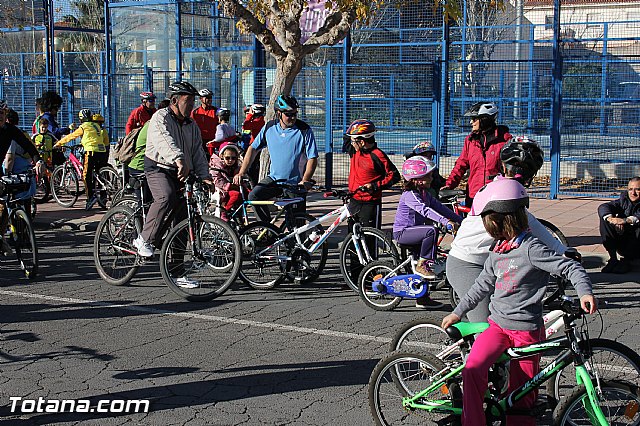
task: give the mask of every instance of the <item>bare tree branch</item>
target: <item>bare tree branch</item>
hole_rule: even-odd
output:
[[[303,54],[305,55],[313,52],[323,45],[333,45],[339,42],[346,37],[350,30],[352,24],[355,22],[356,16],[354,11],[350,10],[351,11],[342,12],[338,11],[328,16],[323,26],[305,42],[303,49]]]

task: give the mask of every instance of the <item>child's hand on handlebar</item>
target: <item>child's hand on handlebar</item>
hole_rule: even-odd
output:
[[[446,225],[447,232],[448,231],[453,232],[455,233],[458,229],[460,225],[459,223],[451,221],[448,221]]]
[[[592,295],[585,295],[581,297],[580,298],[580,304],[583,311],[589,314],[594,314],[597,310],[597,303],[596,298]]]
[[[456,323],[460,322],[460,317],[453,313],[450,314],[443,318],[442,322],[441,327],[446,330],[448,327]]]

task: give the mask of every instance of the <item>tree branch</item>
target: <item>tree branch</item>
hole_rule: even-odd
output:
[[[237,19],[240,24],[244,26],[246,30],[254,34],[259,41],[264,45],[266,51],[276,57],[282,57],[286,56],[286,52],[278,42],[273,32],[253,14],[248,10],[237,0],[220,0],[224,13],[228,16]]]
[[[334,45],[346,37],[350,30],[351,26],[356,21],[356,16],[355,11],[351,10],[345,11],[337,11],[328,16],[323,26],[306,41],[303,47],[303,54],[305,55],[313,52],[323,45]]]

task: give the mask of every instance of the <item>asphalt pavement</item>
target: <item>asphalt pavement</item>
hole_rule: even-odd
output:
[[[388,350],[388,343],[400,324],[418,317],[441,319],[451,307],[431,311],[420,310],[406,300],[393,312],[375,312],[366,307],[353,292],[344,289],[337,262],[337,250],[332,249],[326,271],[316,282],[303,286],[286,284],[270,291],[258,292],[237,281],[226,294],[208,303],[190,303],[177,298],[162,282],[156,261],[146,264],[128,286],[112,287],[99,280],[92,259],[93,233],[101,214],[98,210],[62,209],[51,203],[41,207],[36,222],[42,277],[32,282],[23,278],[14,259],[0,259],[0,422],[13,425],[44,424],[243,425],[372,425],[367,398],[367,382],[376,363]],[[605,302],[601,306],[602,316],[593,316],[590,327],[591,336],[604,335],[638,350],[640,302],[639,290],[640,266],[626,276],[598,273],[606,257],[598,243],[596,208],[603,200],[566,199],[562,200],[533,200],[531,210],[556,224],[584,255],[597,296]],[[96,411],[98,401],[150,400],[149,413],[109,413]],[[73,400],[79,408],[85,400],[90,402],[89,412],[52,414],[53,400]],[[317,216],[337,206],[336,202],[313,196],[308,211]],[[385,230],[393,219],[395,194],[385,201]],[[434,298],[447,302],[447,294],[435,291]],[[38,413],[38,399],[44,400]]]

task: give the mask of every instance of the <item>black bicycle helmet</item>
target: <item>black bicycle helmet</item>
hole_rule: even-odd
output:
[[[230,119],[231,112],[229,109],[225,108],[220,108],[216,110],[216,115],[219,119],[227,121]]]
[[[276,100],[274,107],[275,111],[283,112],[287,112],[299,109],[299,105],[295,97],[291,96],[280,95]]]
[[[206,88],[199,90],[198,95],[201,97],[211,97],[213,96],[213,92],[210,90]]]
[[[501,150],[500,155],[501,160],[507,170],[514,175],[521,175],[521,182],[526,186],[530,185],[533,178],[544,163],[544,155],[542,150],[536,141],[525,136],[518,136],[511,139],[505,144]]]
[[[174,96],[181,95],[191,95],[195,96],[198,95],[198,92],[194,86],[187,82],[183,81],[177,81],[170,84],[167,91],[167,94],[170,98]]]
[[[81,122],[85,122],[90,121],[92,120],[93,114],[91,110],[86,108],[79,110],[78,117]]]

